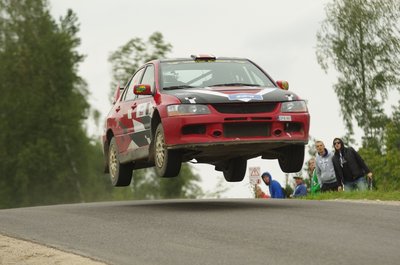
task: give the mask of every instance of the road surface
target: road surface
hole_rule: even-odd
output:
[[[181,200],[116,202],[67,205],[0,210],[0,234],[11,236],[55,247],[62,250],[83,255],[111,264],[192,264],[308,264],[361,264],[366,265],[389,264],[399,264],[400,256],[400,206],[338,202],[294,200],[258,200],[242,199],[232,200]]]

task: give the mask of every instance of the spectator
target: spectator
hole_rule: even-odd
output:
[[[345,148],[343,141],[339,138],[335,138],[333,142],[335,152],[333,160],[333,163],[336,174],[343,184],[346,191],[360,190],[361,191],[367,190],[367,184],[365,176],[367,176],[369,180],[372,180],[372,173],[363,160],[359,154],[351,147]]]
[[[316,141],[315,145],[318,153],[316,160],[316,169],[315,169],[319,182],[321,186],[321,192],[332,191],[337,191],[341,189],[342,184],[339,185],[339,183],[335,174],[335,170],[333,164],[332,157],[333,159],[334,154],[326,149],[324,143],[321,141]]]
[[[292,197],[296,198],[306,196],[307,194],[307,189],[304,183],[303,182],[303,177],[299,176],[294,176],[295,182],[296,182],[296,186],[294,191]]]
[[[278,181],[272,179],[272,177],[270,173],[266,172],[264,172],[261,177],[266,185],[269,186],[269,190],[271,198],[281,199],[285,198],[282,187],[281,186]]]
[[[320,189],[320,185],[315,169],[315,165],[316,163],[315,158],[311,158],[308,162],[308,174],[310,182],[310,192],[312,195],[315,194],[319,193]]]
[[[261,187],[260,187],[257,183],[255,187],[256,193],[256,198],[259,198],[266,199],[270,197],[262,191]]]

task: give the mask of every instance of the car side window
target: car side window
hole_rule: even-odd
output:
[[[136,72],[136,73],[132,78],[129,84],[128,85],[126,91],[125,89],[124,100],[127,101],[132,100],[136,98],[136,96],[133,91],[133,87],[138,84],[139,84],[141,77],[144,71],[144,68],[143,68]]]
[[[154,91],[155,84],[154,71],[154,66],[152,65],[148,65],[146,68],[145,72],[142,79],[141,84],[146,84],[150,85],[151,89],[151,91]],[[146,96],[145,95],[141,96],[139,94],[139,98],[143,97],[148,97],[148,95]]]

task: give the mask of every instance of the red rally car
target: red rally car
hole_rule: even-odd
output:
[[[133,170],[154,166],[157,174],[161,177],[174,177],[179,174],[182,162],[195,161],[214,165],[216,170],[221,171],[228,182],[242,181],[245,175],[248,159],[260,156],[264,159],[278,159],[281,169],[285,172],[299,172],[303,164],[305,146],[308,142],[309,126],[309,115],[305,101],[292,92],[288,92],[288,83],[284,81],[275,81],[257,65],[248,59],[217,57],[206,55],[200,55],[189,58],[156,60],[147,63],[136,71],[124,88],[117,88],[113,106],[107,117],[102,138],[106,164],[105,171],[109,172],[114,186],[128,186],[131,181]]]

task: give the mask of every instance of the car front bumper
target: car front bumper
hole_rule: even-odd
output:
[[[254,114],[219,114],[213,113],[205,115],[178,116],[170,117],[166,117],[162,120],[167,148],[171,149],[203,147],[210,145],[228,145],[247,144],[280,143],[284,144],[307,143],[309,132],[309,113],[282,113],[278,112],[271,114],[260,113]]]

